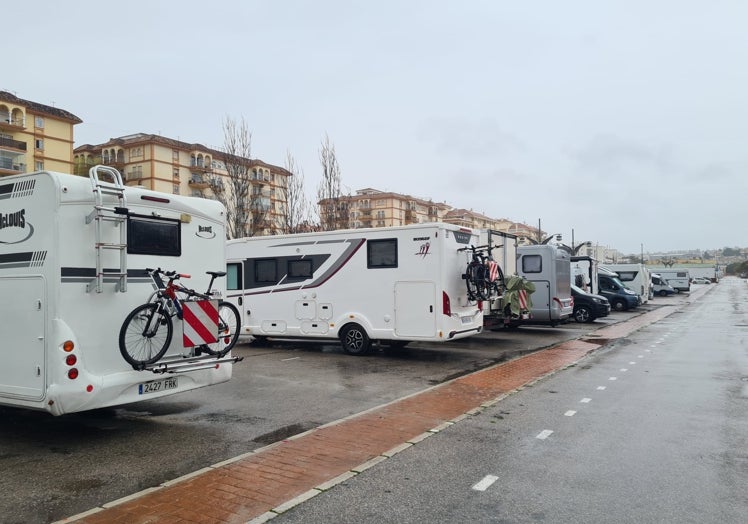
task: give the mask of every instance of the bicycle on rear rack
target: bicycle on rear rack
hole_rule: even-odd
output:
[[[187,274],[148,268],[146,271],[152,279],[157,288],[146,303],[137,307],[130,312],[123,323],[119,335],[119,347],[123,358],[137,370],[143,370],[163,357],[170,345],[174,329],[174,317],[183,320],[185,305],[190,302],[205,301],[213,301],[218,298],[211,289],[216,278],[226,276],[225,272],[205,272],[212,277],[205,293],[201,293],[188,288],[177,282],[181,278],[190,278]],[[218,300],[218,326],[216,342],[198,344],[194,346],[194,355],[204,353],[222,358],[232,349],[238,339],[240,326],[240,314],[236,307],[229,302]],[[162,276],[167,278],[166,284]]]
[[[491,247],[487,245],[477,246],[471,246],[459,249],[458,251],[471,251],[471,259],[468,263],[465,272],[462,276],[466,283],[468,298],[471,301],[482,301],[491,299],[501,294],[500,286],[503,286],[504,277],[500,267],[493,259],[491,255]]]

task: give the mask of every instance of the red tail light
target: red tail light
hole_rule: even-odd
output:
[[[77,360],[77,358],[75,355],[71,354],[66,357],[65,361],[68,366],[72,366],[76,364]]]
[[[447,316],[451,316],[451,305],[449,297],[446,292],[443,291],[443,314]]]
[[[73,368],[69,370],[67,375],[69,379],[73,380],[77,378],[79,374],[78,370],[75,368]]]

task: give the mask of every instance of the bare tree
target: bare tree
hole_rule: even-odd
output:
[[[298,167],[294,158],[289,151],[287,153],[285,167],[289,174],[285,179],[285,184],[280,186],[281,196],[281,200],[283,208],[283,212],[281,213],[282,231],[286,233],[295,233],[309,229],[310,215],[310,202],[305,192],[303,171]]]
[[[328,231],[347,227],[348,221],[347,200],[342,192],[341,171],[337,159],[334,145],[330,141],[329,136],[325,135],[319,155],[322,168],[322,178],[317,191],[321,230]]]
[[[224,135],[224,143],[221,158],[227,175],[212,174],[209,178],[210,187],[216,199],[223,203],[227,210],[227,228],[226,232],[229,239],[251,236],[251,229],[250,224],[252,197],[251,144],[252,136],[243,117],[240,122],[227,116],[222,123]]]

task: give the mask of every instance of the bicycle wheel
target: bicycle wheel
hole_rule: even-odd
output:
[[[240,316],[238,309],[232,304],[221,300],[218,307],[219,325],[218,342],[199,346],[199,349],[213,355],[221,357],[227,354],[234,346],[239,336],[239,331],[241,327]]]
[[[171,317],[162,310],[159,303],[150,303],[139,306],[129,313],[122,326],[119,335],[119,347],[123,358],[137,370],[142,370],[148,365],[156,362],[165,354],[172,338],[173,328]]]
[[[468,264],[466,271],[463,277],[465,279],[467,291],[468,299],[470,301],[475,301],[479,300],[479,295],[478,291],[474,277],[474,267],[472,264]]]

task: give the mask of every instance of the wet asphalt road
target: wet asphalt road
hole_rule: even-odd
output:
[[[0,444],[0,520],[3,524],[49,522],[75,514],[257,448],[305,430],[368,409],[475,370],[582,335],[640,313],[616,313],[591,325],[571,323],[556,327],[525,327],[510,331],[487,332],[471,338],[439,345],[416,344],[395,352],[380,350],[364,358],[345,355],[337,344],[304,343],[277,341],[260,346],[243,344],[235,351],[246,358],[234,368],[234,376],[229,383],[156,400],[55,418],[45,414],[1,407]],[[687,295],[665,299],[658,298],[640,310],[689,300]]]
[[[380,522],[625,523],[744,523],[748,512],[748,288],[744,280],[727,279],[698,302],[595,353],[573,366],[513,395],[465,421],[451,427],[363,473],[273,519],[272,523]]]

